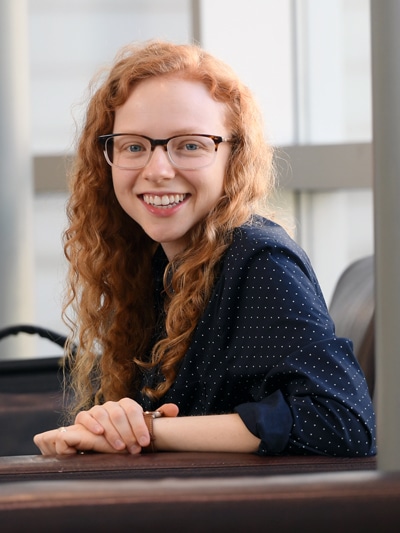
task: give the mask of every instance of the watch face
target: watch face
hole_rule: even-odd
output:
[[[142,414],[145,416],[150,416],[152,418],[157,418],[162,417],[162,413],[159,411],[146,411]]]

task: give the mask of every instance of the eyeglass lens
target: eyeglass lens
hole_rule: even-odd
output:
[[[214,160],[216,153],[216,146],[214,142],[211,138],[192,135],[174,137],[167,142],[167,149],[170,160],[176,167],[189,169],[200,168],[208,165]],[[111,163],[119,168],[130,169],[136,169],[144,167],[151,158],[152,148],[150,141],[143,137],[135,135],[122,135],[107,139],[106,146],[107,155]]]

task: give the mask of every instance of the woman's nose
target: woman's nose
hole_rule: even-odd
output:
[[[166,149],[162,146],[156,146],[152,152],[149,160],[145,167],[142,170],[142,174],[146,179],[158,181],[162,179],[172,179],[175,175],[175,169],[171,163]]]

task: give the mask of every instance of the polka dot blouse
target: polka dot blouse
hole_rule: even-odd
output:
[[[306,254],[286,233],[281,227],[265,219],[257,218],[252,225],[245,225],[235,231],[233,242],[223,258],[222,268],[211,298],[197,327],[174,384],[162,401],[177,403],[183,416],[237,412],[249,430],[261,439],[259,454],[318,454],[338,456],[365,456],[375,454],[375,417],[365,379],[352,351],[350,340],[337,337],[317,280]],[[139,395],[137,399],[146,410],[156,408],[149,400]],[[162,275],[166,264],[162,261],[158,274],[158,295],[162,290]],[[156,376],[147,376],[147,380],[154,380]]]

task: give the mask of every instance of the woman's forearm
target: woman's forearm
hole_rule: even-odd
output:
[[[195,416],[187,417],[166,417],[155,419],[153,424],[154,442],[155,449],[161,451],[179,451],[232,452],[253,453],[257,451],[261,440],[252,434],[246,427],[238,414]]]

